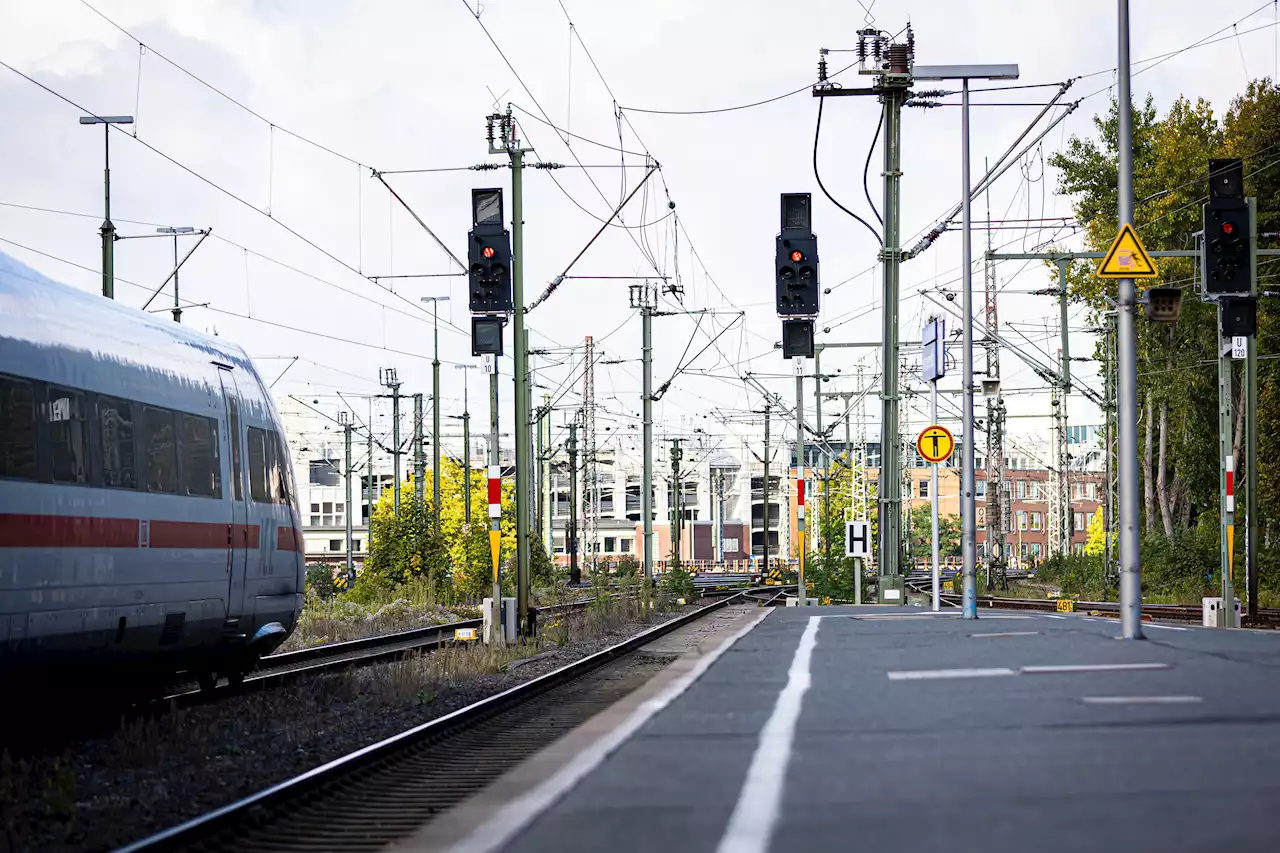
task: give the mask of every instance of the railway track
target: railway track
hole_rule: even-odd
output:
[[[1160,620],[1201,624],[1203,616],[1202,606],[1143,603],[1142,609],[1143,614]],[[1057,610],[1057,599],[1024,599],[984,595],[977,596],[978,607],[1051,612]],[[1104,602],[1074,601],[1076,612],[1092,612],[1098,615],[1119,617],[1120,612],[1119,602]],[[1243,619],[1244,627],[1280,628],[1280,609],[1263,608],[1259,610],[1255,620]],[[962,596],[952,593],[943,593],[940,598],[944,603],[959,606],[962,602]],[[913,581],[908,582],[916,592],[932,593],[927,583]]]
[[[137,853],[174,850],[226,851],[377,850],[415,830],[485,786],[515,764],[554,741],[639,686],[672,659],[639,651],[649,642],[732,604],[753,600],[746,589],[659,625],[615,646],[297,776],[251,796],[121,849],[118,853]],[[766,590],[775,598],[781,591]]]
[[[483,619],[471,619],[335,643],[331,643],[265,656],[261,660],[257,669],[246,675],[242,683],[233,687],[240,689],[256,689],[278,686],[324,671],[333,671],[394,659],[406,653],[431,651],[451,642],[456,630],[482,627]],[[159,701],[192,704],[210,701],[229,692],[225,690],[203,690],[192,681],[167,694]],[[595,599],[588,598],[562,604],[537,608],[538,615],[544,615],[581,610],[593,603]]]

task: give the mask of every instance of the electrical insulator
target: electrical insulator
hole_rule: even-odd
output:
[[[876,36],[873,42],[873,57],[878,63],[882,57],[882,40],[880,36]]]
[[[864,64],[866,60],[867,56],[865,36],[860,34],[857,47],[857,55],[860,64]]]
[[[818,65],[818,78],[819,82],[826,82],[828,78],[827,60],[824,54],[820,58]]]

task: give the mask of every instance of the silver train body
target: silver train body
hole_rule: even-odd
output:
[[[259,375],[241,347],[93,294],[62,285],[0,253],[0,673],[20,670],[54,676],[69,666],[105,673],[190,671],[238,676],[286,638],[301,611],[305,579],[302,540],[291,465],[279,416]]]

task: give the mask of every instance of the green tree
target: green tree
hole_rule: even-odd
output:
[[[1187,297],[1179,323],[1173,327],[1138,322],[1139,378],[1143,447],[1140,455],[1146,530],[1161,529],[1170,536],[1175,526],[1189,522],[1193,506],[1216,500],[1216,455],[1202,452],[1216,433],[1216,379],[1203,365],[1215,361],[1216,323],[1213,308]],[[1209,103],[1178,98],[1161,119],[1150,97],[1134,113],[1134,189],[1138,200],[1134,222],[1149,250],[1189,248],[1200,221],[1199,205],[1208,157],[1222,154],[1223,136]],[[1094,118],[1096,138],[1072,138],[1066,150],[1050,160],[1060,171],[1058,190],[1072,197],[1078,221],[1084,226],[1086,247],[1099,252],[1106,249],[1117,231],[1116,211],[1118,106],[1113,101],[1107,115]],[[1097,278],[1092,264],[1079,263],[1071,269],[1071,297],[1088,305],[1093,322],[1098,323],[1116,296],[1114,283]],[[1160,285],[1182,287],[1191,295],[1196,273],[1191,258],[1160,259]]]
[[[438,536],[433,533],[435,515],[429,486],[423,500],[417,500],[412,479],[401,484],[401,514],[395,515],[393,490],[384,491],[375,505],[370,524],[370,551],[358,582],[358,586],[393,586],[414,579],[427,579],[430,591],[439,601],[474,600],[491,594],[493,567],[489,536],[487,481],[483,469],[472,469],[469,484],[463,466],[455,460],[443,459],[441,467],[441,505]],[[514,512],[514,483],[509,477],[503,480],[500,555],[504,593],[514,590],[515,519]],[[537,549],[530,557],[534,582],[551,582],[550,560]],[[471,494],[471,522],[466,520],[465,491],[469,487]],[[428,469],[424,479],[430,482],[433,473]]]
[[[851,509],[850,474],[853,463],[849,454],[844,454],[832,464],[830,487],[817,493],[828,497],[830,506],[819,504],[811,522],[819,526],[819,547],[806,558],[806,582],[813,584],[815,595],[842,601],[853,601],[856,596],[856,585],[859,581],[855,560],[844,555],[845,526]],[[872,542],[878,531],[874,510],[876,490],[872,486],[868,494],[873,508],[869,515],[872,520]]]
[[[929,505],[912,507],[911,514],[911,526],[910,553],[912,558],[918,560],[932,560],[932,511]],[[939,554],[941,559],[960,556],[961,548],[961,528],[959,515],[939,515]]]
[[[368,556],[357,578],[357,589],[385,588],[403,584],[411,580],[427,579],[430,594],[440,600],[447,600],[448,596],[442,588],[447,572],[448,557],[443,538],[432,533],[430,501],[417,499],[411,483],[403,483],[401,491],[401,506],[398,516],[394,509],[394,491],[385,491],[371,512]]]

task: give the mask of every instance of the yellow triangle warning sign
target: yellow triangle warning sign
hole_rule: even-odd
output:
[[[1153,278],[1158,276],[1158,272],[1153,261],[1146,251],[1133,227],[1127,223],[1122,226],[1096,273],[1101,278]]]

